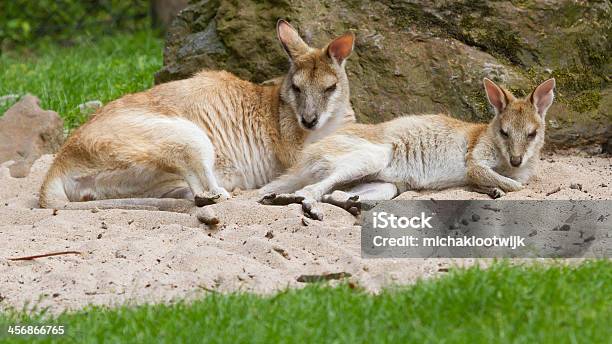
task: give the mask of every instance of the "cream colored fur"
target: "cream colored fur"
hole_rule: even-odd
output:
[[[77,209],[92,208],[142,208],[185,209],[189,202],[171,199],[195,199],[197,205],[205,205],[229,197],[230,190],[257,188],[271,181],[293,163],[306,142],[315,141],[346,123],[354,121],[354,114],[349,101],[349,88],[344,64],[353,47],[354,36],[346,33],[322,49],[312,48],[305,44],[294,29],[284,21],[278,21],[277,32],[280,40],[290,57],[291,67],[281,83],[268,86],[252,84],[224,71],[203,71],[191,78],[159,85],[145,92],[125,96],[104,106],[85,124],[75,131],[60,150],[41,187],[39,204],[43,207],[57,207]],[[171,198],[157,203],[149,198]],[[295,92],[296,82],[301,86],[299,92]]]
[[[486,78],[484,82],[487,95],[496,112],[496,116],[488,125],[469,123],[441,115],[406,116],[375,125],[351,124],[307,147],[298,162],[288,173],[259,190],[262,195],[295,193],[293,200],[309,202],[318,201],[331,191],[341,186],[357,182],[362,182],[345,196],[359,195],[363,199],[391,199],[400,190],[440,189],[458,186],[468,185],[495,198],[503,196],[505,192],[520,190],[532,174],[544,142],[545,114],[553,99],[554,78],[539,85],[527,98],[517,99],[509,92],[499,87]],[[265,203],[274,204],[274,197],[268,196]]]

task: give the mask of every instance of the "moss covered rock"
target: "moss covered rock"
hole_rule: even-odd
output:
[[[360,122],[376,122],[402,115],[427,112],[445,112],[459,118],[484,122],[492,117],[481,84],[482,77],[488,77],[505,85],[518,95],[525,95],[543,79],[557,77],[557,100],[549,112],[548,142],[551,147],[563,147],[606,144],[612,135],[612,6],[609,1],[535,0],[490,1],[478,0],[446,1],[393,1],[285,0],[251,1],[204,0],[194,2],[176,18],[168,33],[163,68],[156,76],[157,83],[186,77],[203,68],[229,70],[246,79],[261,82],[282,75],[289,63],[276,39],[274,28],[278,18],[287,18],[311,44],[322,45],[335,36],[349,30],[357,34],[356,48],[347,65],[352,91],[352,102]]]

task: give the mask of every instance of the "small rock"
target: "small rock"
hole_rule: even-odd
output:
[[[571,183],[570,188],[570,189],[581,190],[582,190],[582,185],[578,183]]]
[[[104,222],[102,222],[101,227],[103,229],[108,229],[108,227],[106,223]]]
[[[277,247],[273,247],[273,250],[278,253],[285,258],[285,259],[290,260],[289,254],[283,248]]]
[[[469,223],[470,222],[466,219],[462,219],[461,222],[462,225],[467,226]]]
[[[201,222],[207,225],[213,226],[219,224],[219,220],[214,211],[209,207],[205,206],[198,209],[196,215],[197,219]]]
[[[97,235],[97,239],[101,239],[103,235],[101,234],[103,233],[101,233]]]
[[[23,177],[27,176],[34,161],[44,154],[52,154],[58,150],[64,139],[62,118],[55,112],[41,109],[38,98],[28,94],[8,109],[0,119],[0,163],[11,160],[16,162],[8,167],[12,177]]]
[[[103,106],[102,102],[98,100],[91,100],[93,101],[88,101],[84,103],[78,105],[77,108],[79,109],[80,113],[84,115],[88,115],[96,111]]]
[[[270,239],[272,239],[274,236],[272,231],[268,231],[267,233],[266,231],[265,238]]]
[[[126,253],[122,250],[119,250],[115,252],[115,258],[121,258],[126,259],[127,257]]]
[[[473,222],[478,222],[480,220],[480,216],[477,214],[472,214],[472,216],[471,217]]]
[[[549,196],[558,192],[561,191],[561,187],[558,187],[546,193],[546,196]]]
[[[90,210],[92,211],[90,212],[94,213],[98,213],[99,211],[100,210],[96,207]]]

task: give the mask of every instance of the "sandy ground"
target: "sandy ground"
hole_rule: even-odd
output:
[[[21,308],[26,304],[50,308],[53,312],[79,308],[88,304],[110,305],[135,302],[164,301],[177,297],[191,297],[214,290],[222,292],[239,290],[265,293],[284,288],[305,285],[297,280],[300,275],[346,272],[352,275],[351,280],[372,291],[391,284],[404,284],[444,273],[450,265],[470,265],[474,260],[428,259],[362,259],[360,255],[360,227],[356,225],[356,219],[341,209],[324,204],[325,220],[321,222],[304,220],[298,205],[279,207],[259,205],[251,194],[245,192],[232,200],[213,206],[222,222],[215,231],[200,223],[194,215],[163,212],[111,210],[97,212],[37,209],[37,190],[53,156],[44,156],[35,163],[29,176],[21,179],[11,178],[7,167],[0,167],[0,310],[12,307]],[[550,155],[542,159],[538,173],[527,189],[507,195],[504,199],[612,199],[612,158],[563,157]],[[439,192],[409,192],[399,196],[403,199],[475,199],[488,197],[460,189]],[[10,261],[6,258],[25,256],[67,250],[80,251],[82,255],[67,255],[27,261]],[[581,184],[582,188],[571,188],[570,184]]]

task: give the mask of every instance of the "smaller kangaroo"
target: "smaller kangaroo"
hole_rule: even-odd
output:
[[[549,79],[541,84],[526,98],[516,99],[511,93],[485,77],[483,81],[486,94],[495,111],[495,116],[489,124],[468,123],[443,115],[406,116],[378,124],[349,124],[331,135],[305,148],[299,161],[284,175],[260,189],[262,204],[279,205],[291,203],[301,203],[306,214],[316,219],[322,219],[322,213],[314,207],[315,201],[323,201],[343,207],[353,213],[359,212],[359,200],[382,200],[394,198],[398,193],[398,184],[404,185],[404,189],[438,189],[469,185],[479,192],[498,198],[509,192],[520,190],[533,173],[545,136],[545,115],[554,98],[555,79]],[[335,188],[355,182],[362,183],[347,192],[339,191],[326,195]]]

